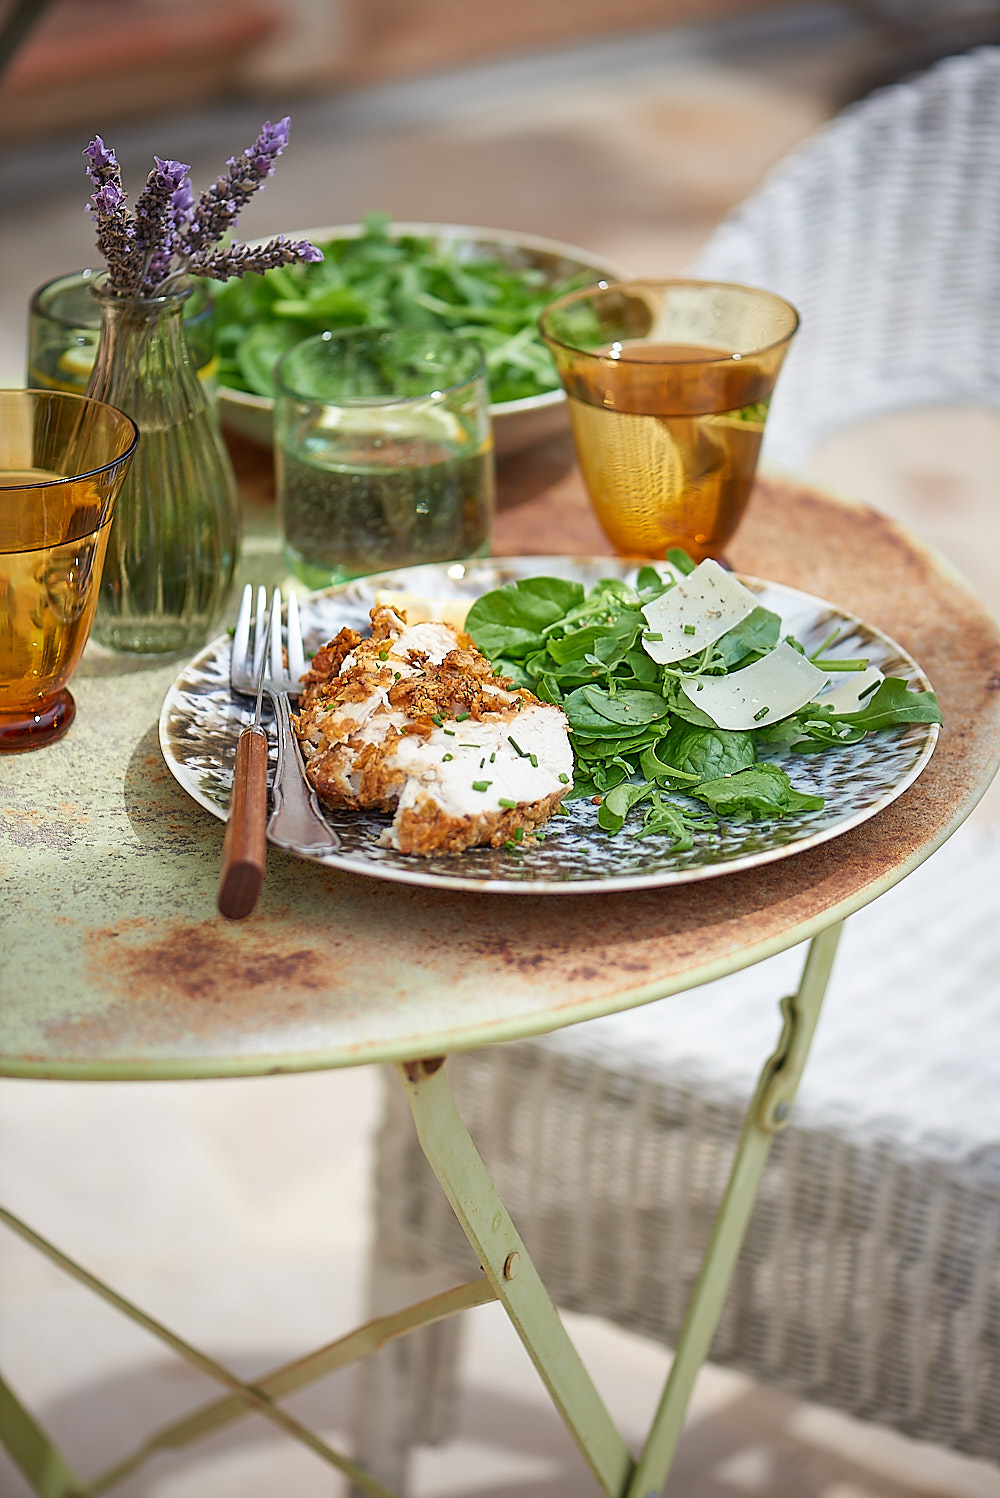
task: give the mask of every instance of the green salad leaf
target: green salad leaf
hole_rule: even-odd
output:
[[[736,674],[787,642],[801,657],[804,647],[782,631],[780,616],[759,606],[714,643],[685,660],[659,665],[642,646],[650,633],[642,609],[674,587],[695,568],[685,553],[671,552],[669,573],[647,565],[639,570],[634,588],[620,579],[604,578],[587,591],[577,582],[551,577],[521,579],[479,597],[468,611],[465,627],[497,671],[565,710],[574,746],[574,796],[599,799],[598,823],[608,834],[618,834],[629,821],[635,836],[667,835],[678,852],[691,847],[695,831],[729,820],[772,818],[822,809],[824,798],[797,790],[785,769],[765,758],[770,748],[815,754],[853,743],[871,733],[913,722],[941,723],[940,710],[933,692],[911,690],[901,678],[885,678],[858,710],[839,714],[815,699],[765,727],[721,728],[681,689],[685,681]],[[835,671],[843,662],[821,658],[821,667]],[[867,662],[845,663],[858,670]]]
[[[537,395],[560,385],[554,364],[537,328],[538,315],[555,296],[596,279],[593,273],[584,272],[554,284],[541,268],[512,264],[502,258],[464,258],[460,247],[418,235],[391,236],[387,216],[373,213],[366,218],[361,236],[322,242],[323,261],[285,267],[225,282],[215,296],[220,385],[273,398],[272,370],[276,358],[301,339],[326,331],[357,326],[422,326],[444,328],[479,343],[484,354],[492,403],[500,403]]]

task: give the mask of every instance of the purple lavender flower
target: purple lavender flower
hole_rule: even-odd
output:
[[[97,245],[107,264],[110,282],[130,291],[136,282],[133,249],[134,226],[128,212],[128,201],[121,180],[120,169],[113,150],[108,150],[100,136],[95,136],[84,153],[90,159],[86,170],[95,188],[86,207],[97,224]]]
[[[285,236],[276,236],[263,245],[256,247],[237,243],[192,257],[189,263],[190,273],[213,279],[224,280],[250,273],[262,274],[266,271],[293,262],[316,262],[323,259],[322,251],[307,241],[291,241]]]
[[[107,169],[118,167],[114,150],[106,148],[103,139],[97,134],[83,153],[90,157],[91,165],[87,168],[88,174],[92,176]]]
[[[189,167],[183,163],[154,156],[155,168],[149,174],[145,186],[136,201],[134,213],[135,219],[134,248],[139,267],[138,293],[150,296],[170,272],[179,237],[179,229],[174,208],[174,198],[188,179]]]
[[[95,188],[87,206],[98,225],[97,241],[108,267],[108,288],[113,294],[154,297],[169,289],[171,282],[189,273],[219,279],[267,270],[284,264],[322,260],[322,253],[306,241],[291,241],[280,235],[258,249],[236,244],[220,249],[219,242],[235,223],[237,215],[274,169],[275,163],[288,141],[290,122],[288,116],[274,124],[267,120],[253,145],[236,158],[229,158],[226,172],[195,201],[187,164],[157,157],[131,215],[115,155],[97,135],[83,153],[90,159],[86,170]]]
[[[277,158],[287,145],[290,131],[290,117],[285,117],[276,124],[266,121],[255,142],[237,158],[229,157],[226,171],[202,194],[195,207],[184,243],[186,252],[190,255],[217,243],[235,224],[240,211],[273,171]]]

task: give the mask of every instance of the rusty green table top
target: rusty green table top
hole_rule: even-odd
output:
[[[14,1076],[142,1079],[267,1073],[430,1056],[544,1031],[686,990],[804,940],[895,884],[947,839],[983,794],[1000,758],[1000,640],[995,623],[964,580],[889,520],[866,508],[785,483],[762,481],[729,558],[737,569],[805,589],[858,614],[894,637],[925,667],[938,692],[946,725],[931,763],[913,787],[870,821],[823,845],[761,868],[661,890],[538,898],[458,893],[398,885],[320,867],[270,849],[266,885],[254,915],[235,925],[220,920],[214,907],[224,826],[183,794],[163,763],[156,733],[161,702],[180,666],[112,658],[91,647],[73,683],[78,715],[66,738],[44,750],[0,759],[0,1073]],[[605,551],[564,451],[553,443],[508,472],[496,528],[497,551],[537,553]],[[270,511],[255,506],[242,571],[267,582],[281,574]]]

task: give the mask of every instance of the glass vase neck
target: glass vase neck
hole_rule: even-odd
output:
[[[121,308],[143,309],[151,316],[182,308],[184,303],[194,290],[193,283],[187,278],[180,279],[168,290],[154,296],[143,297],[127,293],[118,292],[110,287],[106,273],[93,278],[90,287],[91,294],[96,298],[103,311]]]

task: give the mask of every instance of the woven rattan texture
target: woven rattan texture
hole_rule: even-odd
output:
[[[775,168],[758,192],[722,224],[690,269],[695,275],[754,284],[779,293],[797,306],[802,320],[774,397],[764,442],[763,460],[795,468],[825,434],[860,419],[914,404],[1000,403],[1000,47],[948,59],[912,83],[887,88],[845,111]]]

